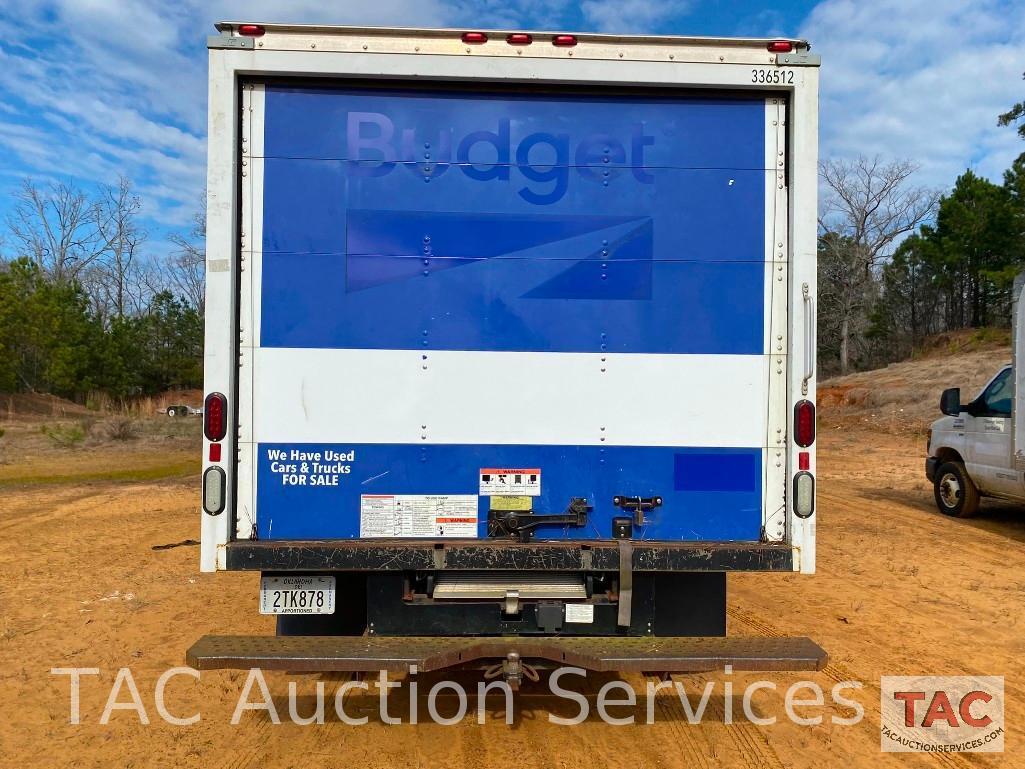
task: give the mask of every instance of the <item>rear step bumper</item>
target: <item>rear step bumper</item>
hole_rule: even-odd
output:
[[[301,672],[342,672],[375,671],[408,672],[412,665],[421,672],[509,659],[540,660],[598,671],[709,672],[731,665],[734,670],[765,671],[821,670],[827,663],[827,653],[809,638],[710,637],[615,638],[611,637],[508,637],[496,638],[468,637],[204,636],[186,652],[187,663],[195,669],[255,668]]]
[[[511,570],[557,572],[618,571],[620,567],[621,540],[548,541],[522,543],[503,540],[369,540],[235,540],[225,546],[226,569],[271,572],[305,571],[310,572],[350,571],[366,572],[434,570]],[[661,542],[634,541],[631,569],[638,572],[729,571],[794,571],[793,549],[786,543],[742,542]]]

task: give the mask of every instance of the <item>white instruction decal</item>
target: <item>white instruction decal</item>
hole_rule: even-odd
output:
[[[360,538],[387,537],[444,537],[477,538],[478,497],[474,495],[361,495],[360,522]]]
[[[565,604],[565,623],[572,623],[592,624],[594,620],[594,604]]]
[[[541,468],[480,468],[480,496],[541,496]]]

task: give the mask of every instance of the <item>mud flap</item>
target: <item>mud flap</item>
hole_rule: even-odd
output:
[[[618,626],[623,627],[630,627],[632,618],[633,578],[633,543],[629,540],[619,540],[620,557],[619,562],[619,589]]]

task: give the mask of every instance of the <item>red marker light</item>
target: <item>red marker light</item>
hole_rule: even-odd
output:
[[[532,35],[525,33],[510,33],[506,39],[507,43],[511,45],[528,45],[532,43]]]
[[[780,53],[786,53],[794,51],[794,45],[792,41],[784,40],[777,40],[767,43],[767,49],[769,52]]]
[[[577,45],[577,39],[574,35],[564,34],[553,36],[552,43],[553,45],[559,47],[571,47]]]
[[[794,408],[795,441],[798,446],[803,447],[808,447],[815,441],[815,406],[811,401],[803,400],[797,403]]]
[[[238,34],[245,36],[258,37],[265,35],[265,29],[263,26],[254,24],[241,24],[238,28]]]
[[[462,35],[462,42],[468,44],[481,44],[486,43],[488,39],[486,34],[482,32],[464,32]]]
[[[211,443],[209,446],[209,461],[214,462],[220,462],[222,453],[222,444],[218,443]]]
[[[799,463],[799,470],[805,471],[810,470],[810,452],[803,451],[799,453],[798,457]]]
[[[204,405],[204,432],[207,439],[211,441],[220,441],[225,437],[227,430],[227,404],[225,396],[221,393],[213,392],[206,397]]]

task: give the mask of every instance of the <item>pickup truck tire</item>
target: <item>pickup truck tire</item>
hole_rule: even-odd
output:
[[[955,517],[965,518],[973,516],[979,510],[980,494],[961,462],[952,461],[941,464],[934,475],[934,492],[936,504],[941,513]]]

